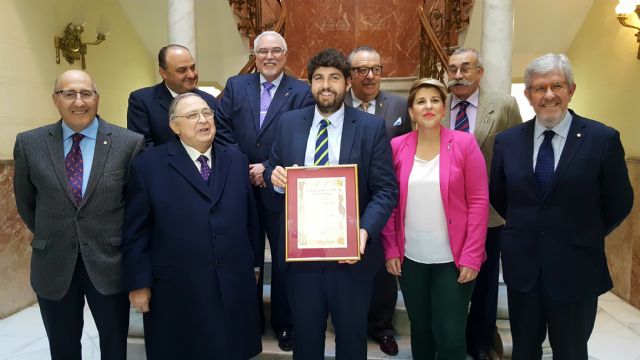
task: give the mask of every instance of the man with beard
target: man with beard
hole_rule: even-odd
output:
[[[336,357],[347,359],[366,359],[367,349],[367,316],[371,295],[374,275],[384,261],[380,233],[396,204],[398,191],[391,158],[391,150],[383,119],[343,105],[349,81],[350,67],[342,54],[333,48],[322,51],[312,58],[308,65],[308,76],[316,105],[282,114],[272,150],[266,177],[277,191],[282,191],[286,183],[286,167],[297,165],[313,166],[347,164],[358,164],[357,178],[360,216],[360,251],[363,257],[357,262],[301,262],[284,264],[284,221],[281,222],[279,260],[285,270],[286,288],[296,335],[294,343],[294,359],[312,359],[323,358],[327,318],[330,314],[336,333]]]
[[[176,136],[170,128],[168,118],[168,112],[171,101],[178,95],[189,92],[195,93],[205,100],[211,109],[217,110],[218,102],[212,95],[197,89],[198,73],[193,56],[186,47],[176,44],[170,44],[161,48],[158,53],[159,73],[163,81],[153,86],[135,90],[130,94],[127,115],[127,128],[143,135],[147,147],[160,145],[170,141]],[[217,133],[214,141],[221,144],[232,144],[233,140],[227,128],[218,124],[216,120]]]
[[[351,90],[346,94],[345,104],[374,115],[384,120],[389,139],[411,131],[411,122],[408,116],[406,99],[394,94],[380,90],[380,84],[382,69],[380,53],[368,46],[360,46],[352,51],[348,56],[348,60],[351,67]],[[368,318],[368,334],[377,342],[384,353],[393,356],[398,355],[398,345],[394,338],[395,332],[392,322],[397,300],[397,278],[388,272],[383,264],[378,271],[374,279],[373,291]]]
[[[282,202],[277,199],[272,189],[266,187],[263,175],[273,141],[275,137],[279,117],[282,113],[312,105],[313,99],[308,84],[285,74],[284,70],[287,58],[287,45],[285,40],[278,32],[266,31],[257,36],[254,41],[254,51],[258,73],[244,74],[231,77],[227,81],[216,117],[223,127],[230,129],[240,149],[249,159],[248,175],[251,181],[260,220],[260,231],[262,235],[257,254],[260,267],[260,276],[258,286],[258,298],[262,329],[264,330],[263,288],[265,235],[269,241],[272,260],[276,258],[278,242],[278,233],[282,211]],[[286,299],[284,279],[276,261],[272,262],[271,277],[271,326],[278,340],[278,346],[284,351],[291,351],[293,346],[293,334],[289,306]]]
[[[493,143],[496,134],[512,126],[522,123],[522,121],[516,101],[512,96],[484,90],[478,86],[484,71],[480,54],[475,49],[458,49],[449,58],[448,64],[449,88],[452,93],[447,96],[446,105],[447,111],[442,125],[449,128],[474,134],[484,156],[489,172],[493,151]],[[504,225],[504,220],[491,208],[485,248],[488,258],[482,265],[476,281],[467,323],[467,350],[474,360],[489,359],[489,350],[497,335],[496,320],[498,293],[499,263],[499,243],[500,233]]]

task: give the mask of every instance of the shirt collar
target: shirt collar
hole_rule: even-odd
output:
[[[340,109],[335,112],[325,119],[330,120],[330,125],[337,128],[341,127],[344,119],[345,108],[343,104]],[[319,113],[317,106],[316,105],[314,112],[314,118],[312,123],[312,127],[317,127],[320,121],[325,118]]]
[[[352,97],[352,105],[354,108],[358,108],[364,101],[363,101],[358,98],[357,97],[353,91],[353,89],[350,90]],[[374,106],[375,108],[376,102],[375,98],[368,102],[369,104]]]
[[[565,115],[563,119],[555,127],[551,128],[555,133],[563,138],[567,138],[570,128],[572,121],[572,117],[571,113],[567,110]],[[541,125],[537,119],[533,121],[535,121],[534,134],[534,140],[543,135],[544,131],[549,130],[545,126]]]
[[[204,153],[200,153],[199,151],[192,147],[188,145],[181,139],[180,140],[180,141],[183,146],[194,163],[195,162],[196,162],[198,157],[201,155],[205,155],[212,163],[211,151],[212,153],[212,147],[209,147]]]
[[[284,71],[280,73],[280,75],[273,81],[270,82],[275,86],[273,87],[277,88],[278,87],[284,75]],[[260,79],[260,83],[261,87],[265,82],[268,82],[265,77],[261,74],[259,75]]]
[[[179,94],[175,92],[166,85],[166,83],[164,83],[165,86],[168,90],[173,98],[174,98],[179,95]]]
[[[478,88],[465,100],[468,102],[472,105],[477,108],[479,103],[479,88]],[[451,109],[455,108],[458,104],[459,102],[463,101],[463,100],[459,98],[454,94],[452,92],[452,96]]]
[[[86,128],[79,132],[81,134],[96,141],[99,124],[97,117],[95,117],[92,121]],[[77,132],[72,129],[66,124],[64,120],[62,122],[62,126],[63,140],[67,139]]]

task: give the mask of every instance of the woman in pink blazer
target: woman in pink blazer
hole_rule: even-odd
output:
[[[416,130],[392,140],[393,159],[400,192],[398,204],[382,232],[387,271],[398,276],[411,324],[412,356],[418,359],[466,359],[465,330],[468,307],[476,276],[485,257],[485,241],[489,210],[487,173],[484,159],[473,135],[465,132],[450,130],[440,125],[445,113],[446,88],[437,79],[418,79],[412,87],[408,99],[409,115],[416,124]]]

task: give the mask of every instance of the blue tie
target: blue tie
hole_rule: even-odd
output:
[[[455,125],[455,129],[460,131],[469,132],[470,128],[468,117],[466,113],[467,108],[470,103],[463,100],[458,103],[458,112],[456,116]]]
[[[535,179],[539,189],[540,193],[544,196],[548,191],[552,181],[554,173],[554,151],[551,142],[555,134],[554,130],[547,130],[543,133],[545,137],[538,151],[535,169]]]
[[[314,157],[314,166],[323,166],[328,164],[329,157],[328,154],[328,132],[327,128],[330,123],[328,119],[323,119],[319,122],[320,126],[316,139],[316,143]]]

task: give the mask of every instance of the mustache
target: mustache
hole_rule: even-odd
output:
[[[447,82],[448,87],[451,87],[457,85],[469,86],[473,84],[473,82],[463,79],[456,80],[454,79]]]

